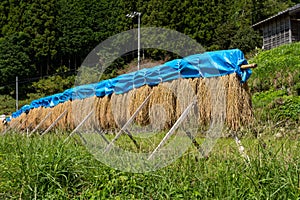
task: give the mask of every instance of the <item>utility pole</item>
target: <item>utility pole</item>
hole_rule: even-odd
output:
[[[141,13],[139,12],[133,12],[131,13],[126,15],[126,17],[135,18],[133,17],[138,16],[138,63],[137,67],[139,71],[140,67],[140,21]]]
[[[18,76],[16,76],[16,112],[18,109]]]

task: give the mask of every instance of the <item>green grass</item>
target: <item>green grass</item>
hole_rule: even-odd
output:
[[[170,165],[157,171],[137,174],[118,171],[104,165],[94,158],[83,145],[71,140],[67,143],[62,144],[66,136],[62,134],[50,134],[42,138],[35,136],[30,138],[14,133],[0,137],[0,199],[136,199],[259,199],[295,199],[300,198],[300,152],[299,138],[291,139],[276,139],[272,137],[263,139],[246,138],[242,141],[252,162],[248,165],[240,155],[233,139],[220,139],[214,149],[209,158],[196,161],[197,151],[193,147],[180,158]],[[126,138],[119,138],[125,141]]]
[[[257,68],[253,70],[253,74],[249,80],[250,89],[254,92],[259,92],[271,90],[288,90],[289,95],[299,95],[300,89],[300,83],[299,85],[300,77],[300,42],[296,43],[290,44],[280,46],[276,48],[266,51],[261,52],[256,56],[250,60],[250,62],[259,64]]]
[[[278,123],[282,121],[287,121],[290,123],[300,123],[300,47],[300,43],[292,43],[294,44],[283,45],[267,51],[263,51],[249,61],[258,64],[257,68],[253,70],[253,73],[248,83],[252,93],[252,98],[254,111],[257,121],[260,121],[264,123],[271,121],[275,123]]]
[[[286,121],[300,122],[300,96],[296,96],[288,95],[286,91],[282,90],[268,90],[270,91],[258,92],[253,94],[252,99],[253,107],[255,116],[260,120],[266,121],[270,121],[278,122],[283,120]]]

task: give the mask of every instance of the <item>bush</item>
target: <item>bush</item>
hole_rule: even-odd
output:
[[[16,103],[15,99],[8,95],[0,95],[0,116],[1,114],[5,114],[7,115],[14,111],[15,111],[15,107]]]
[[[62,92],[66,89],[71,88],[73,85],[74,87],[74,82],[75,76],[70,76],[65,78],[59,75],[54,75],[56,76],[51,76],[47,78],[39,80],[38,82],[34,82],[32,86],[36,89],[37,93],[48,95],[56,94],[57,93]]]

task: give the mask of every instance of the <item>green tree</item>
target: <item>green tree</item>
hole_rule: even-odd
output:
[[[17,76],[21,79],[27,78],[34,74],[35,74],[35,68],[30,59],[30,47],[29,49],[30,44],[29,35],[23,32],[17,32],[10,36],[5,37],[0,39],[0,81],[4,87],[2,90],[7,91],[11,90],[9,83],[14,83],[15,77]]]

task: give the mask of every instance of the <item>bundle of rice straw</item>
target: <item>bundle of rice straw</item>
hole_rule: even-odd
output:
[[[176,119],[176,97],[170,85],[170,83],[162,83],[152,88],[152,92],[153,92],[150,98],[149,105],[149,114],[150,122],[151,124],[155,124],[157,123],[165,129],[167,129],[173,125],[175,123]]]
[[[127,93],[123,94],[116,95],[118,94],[112,94],[110,102],[113,115],[113,119],[118,127],[123,127],[125,123],[129,120],[130,116],[130,113],[128,108],[130,107],[130,100],[133,99],[134,90],[132,90]]]
[[[103,97],[98,99],[96,110],[97,114],[96,115],[98,119],[100,122],[100,126],[102,129],[111,130],[115,128],[116,127],[116,123],[114,119],[114,117],[112,113],[111,102],[110,103],[111,97],[112,96],[105,96]]]
[[[235,74],[231,74],[225,76],[210,78],[179,79],[169,82],[159,83],[161,84],[151,87],[147,85],[130,91],[124,94],[114,94],[100,98],[95,96],[81,100],[74,100],[59,104],[52,108],[46,108],[40,107],[32,110],[27,114],[23,113],[20,117],[12,120],[11,124],[17,122],[20,129],[34,129],[51,111],[51,114],[39,129],[45,131],[64,111],[68,112],[58,122],[55,127],[64,130],[72,130],[87,116],[90,111],[94,110],[94,115],[86,121],[84,127],[87,129],[97,125],[99,129],[112,130],[121,128],[150,94],[152,93],[150,99],[139,112],[135,118],[135,123],[141,126],[152,124],[156,125],[158,129],[170,129],[189,104],[192,102],[194,96],[197,96],[197,102],[199,118],[198,120],[199,126],[209,126],[213,118],[220,122],[223,120],[230,129],[237,130],[240,126],[249,124],[253,116],[251,105],[251,97],[246,83],[241,84],[239,77]],[[4,130],[3,124],[0,129]]]
[[[239,79],[237,75],[235,74],[231,74],[227,76],[228,78],[228,86],[227,99],[226,122],[229,127],[234,130],[236,130],[242,125],[246,125],[251,123],[253,116],[252,108],[251,103],[251,97],[247,83],[241,84]]]
[[[150,94],[151,93],[151,89],[150,87],[146,85],[146,86],[133,90],[133,94],[132,94],[129,106],[129,112],[130,116],[134,114],[134,113],[145,100]],[[135,119],[136,123],[139,125],[144,126],[142,125],[147,125],[150,123],[149,114],[149,109],[150,101],[147,101],[145,105],[143,107],[138,113]]]

